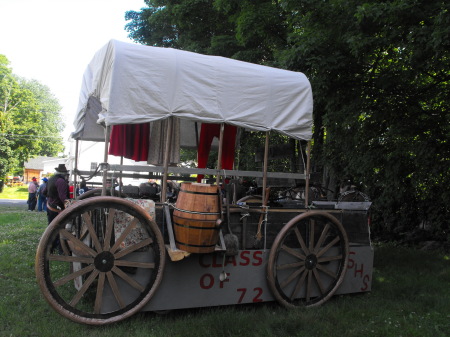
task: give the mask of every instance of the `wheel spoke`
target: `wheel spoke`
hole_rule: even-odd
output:
[[[140,268],[152,269],[155,268],[155,263],[143,262],[134,261],[120,260],[115,260],[114,264],[117,266],[135,267]]]
[[[135,227],[136,227],[137,223],[139,223],[139,219],[135,218],[131,221],[131,222],[125,229],[118,239],[117,239],[115,243],[111,249],[110,252],[114,254],[120,246],[120,245],[126,238]]]
[[[61,229],[59,232],[60,235],[67,239],[67,241],[74,245],[75,247],[80,249],[90,255],[94,257],[98,254],[84,243],[70,233],[65,229]]]
[[[307,274],[306,270],[302,275],[300,279],[298,281],[294,290],[291,295],[290,299],[293,300],[297,295],[302,288],[304,284],[305,279],[307,275]]]
[[[94,259],[89,257],[71,256],[59,255],[55,255],[53,254],[48,256],[49,261],[70,262],[68,263],[74,262],[78,262],[82,263],[91,264],[94,262]]]
[[[300,262],[291,263],[279,265],[276,266],[277,271],[278,270],[285,270],[289,269],[296,268],[303,266],[304,266],[305,262],[304,261],[300,261]]]
[[[60,235],[60,244],[63,251],[66,256],[70,255],[70,251],[68,246],[67,241],[62,239]]]
[[[331,271],[327,269],[323,266],[319,265],[316,265],[317,269],[323,272],[328,275],[334,279],[338,278],[337,277],[337,275]]]
[[[281,284],[280,282],[280,287],[283,288],[284,288],[289,284],[305,270],[305,267],[302,267],[291,273],[289,277],[285,279]]]
[[[318,272],[317,269],[313,269],[313,274],[316,280],[317,285],[318,284],[320,291],[322,295],[326,292],[325,291],[322,281]]]
[[[99,314],[101,309],[103,297],[103,292],[105,281],[105,273],[100,273],[97,287],[96,298],[94,308],[94,312],[95,314]]]
[[[304,252],[304,253],[308,255],[310,253],[306,246],[306,245],[302,236],[297,226],[295,226],[294,231],[302,249]]]
[[[110,208],[108,212],[108,218],[106,228],[105,238],[104,245],[104,249],[109,251],[111,238],[113,231],[113,227],[114,217],[116,213],[116,211],[114,208]]]
[[[99,271],[94,269],[90,276],[88,278],[84,283],[80,290],[77,293],[71,301],[70,304],[71,306],[75,307],[81,298],[85,293],[88,289],[99,273]]]
[[[319,239],[314,249],[314,253],[316,254],[321,247],[325,239],[330,227],[329,223],[327,223],[323,230]]]
[[[338,242],[340,241],[340,237],[338,236],[336,236],[330,243],[319,252],[317,254],[317,258],[321,257],[324,253],[325,253],[333,246]]]
[[[144,292],[145,288],[139,283],[130,277],[124,272],[115,266],[114,266],[112,270],[115,273],[124,280],[128,283],[133,287],[141,292]]]
[[[151,238],[146,238],[148,239],[143,240],[138,243],[128,247],[122,250],[115,254],[114,255],[115,258],[118,259],[136,250],[146,246],[154,242],[153,241]]]
[[[301,254],[299,251],[289,247],[285,245],[282,245],[281,248],[284,251],[289,254],[302,260],[305,260],[306,258],[306,256]]]
[[[307,279],[306,296],[306,302],[309,302],[311,297],[311,292],[312,284],[311,286],[312,280],[312,272],[313,271],[309,270],[307,272]]]
[[[314,248],[314,236],[315,224],[315,220],[311,218],[310,223],[309,241],[309,252],[312,252]]]
[[[80,236],[79,237],[80,240],[84,240],[87,236],[89,232],[87,226],[83,221],[81,218],[81,216],[78,217],[80,218],[79,220],[81,224]]]
[[[342,255],[339,255],[335,256],[328,256],[322,257],[318,259],[318,263],[330,262],[331,261],[341,260],[343,257]]]
[[[110,271],[106,273],[108,281],[115,297],[118,304],[121,309],[125,307],[124,302],[121,295],[117,284],[111,271]]]
[[[95,269],[94,265],[90,265],[70,274],[60,279],[53,283],[55,287],[59,287],[59,286],[63,285],[79,276],[81,276],[89,272],[90,272]]]
[[[94,246],[97,251],[97,252],[101,252],[103,250],[100,243],[91,220],[90,213],[88,212],[82,214],[82,217],[87,227],[92,239]]]

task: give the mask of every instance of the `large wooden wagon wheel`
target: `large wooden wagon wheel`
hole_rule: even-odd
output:
[[[343,281],[345,274],[349,253],[347,234],[340,222],[334,217],[328,213],[316,211],[310,211],[295,217],[284,226],[275,239],[270,252],[267,269],[269,286],[276,300],[285,307],[310,306],[320,305],[331,297]]]
[[[59,214],[47,228],[42,237],[37,250],[35,269],[39,285],[45,298],[54,309],[67,318],[80,323],[99,325],[115,322],[128,317],[140,310],[151,298],[161,282],[165,258],[164,242],[160,231],[153,219],[140,207],[130,201],[113,197],[97,197],[79,201]],[[59,237],[64,252],[62,255],[52,249],[52,243]]]

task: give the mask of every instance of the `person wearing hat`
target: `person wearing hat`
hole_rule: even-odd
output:
[[[47,204],[46,206],[47,199],[45,194],[44,196],[44,191],[45,191],[48,180],[45,176],[44,178],[42,178],[43,183],[40,185],[37,191],[38,199],[38,212],[42,212],[47,211]]]
[[[50,224],[53,219],[65,208],[64,201],[69,198],[69,189],[68,180],[69,172],[64,164],[60,164],[55,170],[55,174],[48,180],[46,189],[48,222]]]
[[[33,177],[31,182],[29,183],[28,188],[28,193],[29,193],[27,202],[28,206],[28,211],[34,211],[36,207],[37,199],[37,190],[39,186],[37,182],[37,181],[36,177]]]
[[[69,172],[64,164],[60,164],[55,170],[55,174],[48,179],[46,191],[45,193],[47,198],[47,216],[49,225],[58,214],[65,208],[64,204],[65,200],[69,199],[69,187],[68,182]],[[53,249],[58,249],[59,253],[62,253],[62,249],[58,237],[53,244]]]

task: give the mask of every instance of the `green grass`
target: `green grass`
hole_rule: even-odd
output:
[[[0,199],[18,199],[27,200],[28,198],[28,188],[25,184],[24,186],[16,187],[12,187],[4,186],[2,193],[0,193]]]
[[[343,336],[354,337],[377,336],[382,337],[393,336],[441,337],[448,336],[450,329],[450,259],[444,252],[425,252],[393,245],[375,246],[375,255],[372,293],[336,296],[323,306],[306,310],[285,310],[275,303],[189,310],[175,310],[166,315],[143,312],[119,323],[102,327],[85,326],[67,320],[50,308],[37,286],[34,270],[34,258],[37,245],[47,223],[44,213],[28,212],[22,208],[0,206],[0,336],[68,336],[107,337],[146,336],[178,336],[183,337],[244,336]]]

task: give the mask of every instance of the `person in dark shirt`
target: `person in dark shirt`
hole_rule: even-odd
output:
[[[64,164],[60,164],[55,170],[55,174],[48,180],[46,189],[47,203],[47,216],[49,225],[54,219],[65,207],[65,200],[69,199],[69,186],[68,182],[69,172]],[[62,252],[61,246],[58,237],[53,244],[53,248],[56,249],[56,247],[61,255]]]
[[[46,188],[48,180],[49,179],[45,177],[43,178],[42,179],[43,183],[40,185],[37,191],[38,199],[38,211],[41,212],[45,212],[47,211],[47,207],[46,202],[47,204],[47,199],[45,195],[44,196],[44,192]]]

